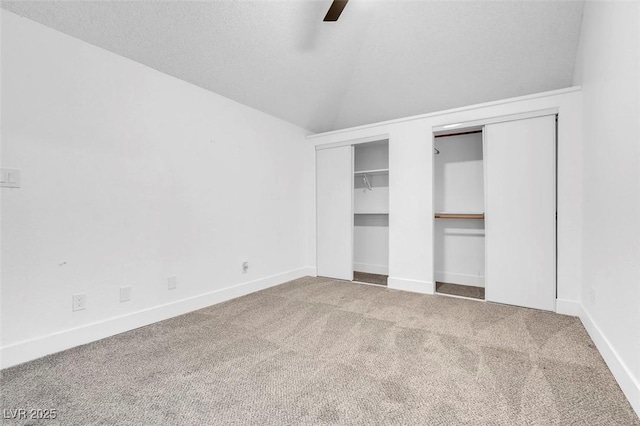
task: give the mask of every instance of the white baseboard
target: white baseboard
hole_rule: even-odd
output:
[[[451,283],[464,285],[480,287],[485,287],[485,277],[482,275],[477,275],[454,273],[449,272],[435,271],[435,278],[437,282]]]
[[[363,272],[375,274],[388,275],[388,265],[378,265],[359,263],[354,263],[353,267],[354,271],[358,271]]]
[[[308,276],[317,277],[317,268],[314,266],[307,266],[303,268],[300,270],[304,272],[302,276]]]
[[[567,315],[571,316],[580,317],[582,313],[582,305],[577,301],[568,300],[564,299],[556,299],[556,307],[555,312],[559,314]]]
[[[267,288],[308,275],[315,275],[315,268],[306,267],[217,290],[203,294],[119,316],[34,338],[10,344],[0,348],[0,368],[6,368],[74,347],[95,341],[203,308]]]
[[[388,280],[387,287],[391,289],[400,290],[418,293],[427,294],[434,294],[434,284],[431,282],[415,280],[401,278],[389,277]]]
[[[621,389],[625,395],[638,416],[640,417],[640,382],[634,376],[629,368],[626,364],[620,357],[607,338],[593,320],[592,317],[581,304],[581,311],[580,318],[584,326],[606,363]]]

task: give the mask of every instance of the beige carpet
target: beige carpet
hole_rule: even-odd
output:
[[[388,277],[387,275],[375,274],[357,271],[353,271],[353,281],[381,285],[386,286]]]
[[[313,278],[306,278],[2,371],[2,409],[29,408],[38,409],[56,408],[59,416],[55,421],[39,421],[30,424],[99,425],[219,425],[242,424],[267,425],[339,424],[400,425],[640,425],[638,420],[578,319],[545,312],[460,299],[413,294],[380,287]]]
[[[479,287],[440,282],[436,282],[436,291],[437,293],[453,295],[472,298],[484,300],[485,298],[485,290],[483,287]]]

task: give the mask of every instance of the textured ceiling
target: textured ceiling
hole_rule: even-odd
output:
[[[463,2],[351,0],[337,23],[321,22],[332,1],[90,1],[2,2],[3,8],[161,71],[316,132],[325,131],[571,86],[580,28],[583,5],[581,1],[535,1]]]

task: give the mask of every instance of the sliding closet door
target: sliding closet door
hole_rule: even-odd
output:
[[[353,277],[353,223],[352,200],[353,183],[352,158],[352,146],[335,147],[316,151],[317,189],[317,276],[328,277],[352,281]]]
[[[556,286],[556,200],[555,167],[555,115],[488,125],[485,128],[485,162],[486,184],[485,203],[486,249],[486,299],[490,301],[551,311],[555,310]]]

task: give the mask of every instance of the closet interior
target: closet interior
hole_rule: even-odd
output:
[[[485,300],[485,205],[483,147],[483,127],[476,127],[462,130],[442,131],[434,134],[434,255],[435,289],[437,293]]]
[[[353,281],[383,285],[387,285],[389,258],[389,147],[388,140],[384,140],[354,145],[353,202]]]

